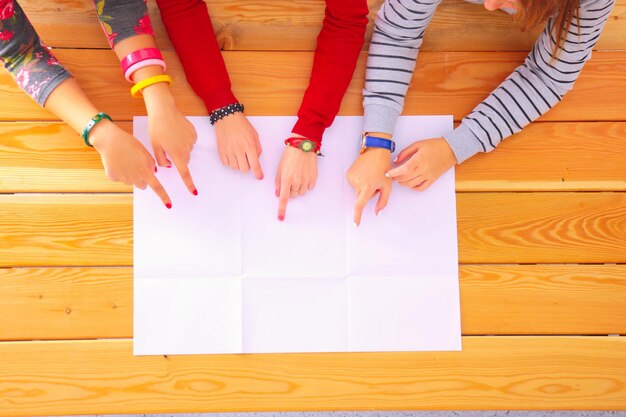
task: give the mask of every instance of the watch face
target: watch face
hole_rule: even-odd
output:
[[[313,142],[309,140],[303,140],[300,145],[301,150],[305,152],[311,152],[314,148],[315,146]]]

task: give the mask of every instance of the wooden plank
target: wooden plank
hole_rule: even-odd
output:
[[[480,154],[459,166],[456,173],[456,191],[574,191],[578,190],[591,191],[624,191],[626,183],[626,131],[626,124],[606,122],[594,123],[541,123],[530,124],[520,133],[502,142],[492,154]]]
[[[523,132],[503,142],[495,154],[477,156],[457,168],[456,185],[458,191],[626,191],[626,123],[618,122],[576,123],[564,123],[542,122],[528,126]],[[85,146],[79,136],[65,125],[57,123],[0,123],[0,193],[31,192],[130,192],[131,188],[123,184],[110,181],[105,176],[98,154]],[[123,122],[119,126],[132,133],[131,123]],[[276,167],[265,167],[272,172]],[[260,138],[266,141],[271,138]]]
[[[131,340],[115,340],[56,342],[0,342],[0,416],[13,416],[144,413],[334,410],[493,409],[595,409],[616,410],[626,408],[626,337],[464,337],[462,352],[223,355],[200,355],[133,357]]]
[[[502,193],[484,194],[470,193],[457,195],[459,257],[462,263],[623,263],[626,257],[626,193]]]
[[[236,0],[207,0],[218,42],[223,50],[276,50],[309,51],[314,50],[324,14],[324,0],[274,0],[241,2]],[[461,0],[443,1],[426,33],[422,51],[528,51],[541,31],[540,27],[527,32],[517,30],[518,25],[505,13],[490,13],[481,6],[469,4]],[[23,7],[42,37],[49,46],[61,48],[109,48],[96,19],[92,0],[51,0],[44,2],[33,0],[22,0]],[[626,27],[623,23],[626,13],[626,1],[618,0],[596,48],[604,50],[626,50]],[[148,3],[159,46],[165,49],[172,48],[161,21],[155,2]],[[368,47],[372,32],[374,17],[383,0],[369,0],[370,17],[364,50]]]
[[[461,265],[460,272],[462,331],[464,335],[497,334],[540,334],[589,335],[626,334],[626,265]],[[0,340],[90,339],[107,338],[132,338],[133,268],[102,268],[28,268],[0,269]]]
[[[0,269],[0,340],[86,339],[132,337],[133,333],[133,301],[132,268],[30,268]]]
[[[8,193],[21,192],[99,192],[132,191],[132,188],[121,183],[110,181],[106,176],[98,153],[93,149],[86,146],[78,134],[66,125],[61,123],[16,123],[0,123],[0,192]],[[132,133],[132,126],[129,122],[120,125],[128,131]]]
[[[431,52],[421,54],[405,107],[405,114],[453,114],[458,121],[467,114],[481,101],[524,60],[525,54],[516,52]],[[238,99],[246,105],[247,112],[252,115],[296,115],[309,80],[313,54],[309,52],[227,52],[225,58]],[[626,52],[597,52],[585,68],[573,91],[558,105],[543,117],[543,121],[623,121],[626,113],[626,78],[623,73],[626,62]],[[129,85],[121,76],[117,60],[112,51],[94,50],[63,50],[58,53],[59,58],[70,68],[83,88],[98,108],[111,114],[115,120],[131,120],[133,116],[146,114],[142,100],[132,99],[128,91]],[[0,120],[55,120],[54,116],[41,108],[20,90],[7,72],[0,72]],[[164,54],[174,80],[173,91],[183,112],[188,115],[206,115],[206,110],[203,104],[192,92],[186,81],[178,60],[171,51]],[[340,115],[362,115],[362,92],[366,54],[362,53],[353,80],[343,101]]]
[[[459,257],[461,263],[626,263],[626,193],[462,193],[457,195]],[[132,264],[132,196],[127,194],[95,195],[0,195],[0,205],[3,209],[3,215],[0,219],[0,266],[127,266]]]
[[[0,266],[95,265],[132,265],[132,196],[117,194],[105,195],[8,195],[0,196],[0,205],[3,209],[3,215],[0,219]]]
[[[462,265],[460,269],[462,328],[464,334],[605,334],[626,334],[626,265]]]

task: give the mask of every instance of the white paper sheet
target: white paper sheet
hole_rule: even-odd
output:
[[[241,275],[241,214],[240,210],[241,178],[222,166],[217,154],[213,130],[207,119],[199,117],[190,118],[195,125],[199,139],[192,154],[189,169],[198,191],[198,196],[192,195],[187,189],[175,168],[159,168],[156,175],[172,199],[172,209],[167,209],[155,193],[149,187],[145,190],[134,189],[134,219],[135,253],[134,262],[136,278],[178,278],[182,279],[232,275],[237,276]],[[147,117],[136,117],[134,121],[134,134],[152,152],[149,140]]]
[[[349,276],[348,281],[350,328],[350,351],[376,351],[451,350],[451,347],[460,346],[459,335],[460,335],[458,278],[449,276],[397,276],[375,277]]]
[[[341,154],[334,151],[336,144],[328,143],[328,153],[333,156],[319,158],[319,173],[315,191],[289,201],[285,222],[277,221],[278,200],[275,196],[275,177],[284,146],[283,140],[288,137],[295,122],[296,117],[252,117],[251,120],[258,132],[262,132],[263,144],[262,162],[266,177],[262,182],[249,175],[242,179],[242,228],[245,232],[242,237],[243,274],[247,277],[333,277],[346,275],[346,252],[345,235],[336,232],[345,229],[344,221],[343,180],[344,175]]]
[[[346,278],[248,278],[244,280],[243,291],[243,349],[244,353],[261,352],[336,352],[347,351],[349,347],[348,332],[347,287]]]
[[[361,224],[357,230],[353,223],[355,195],[353,189],[345,193],[345,205],[347,222],[348,274],[389,276],[398,275],[431,275],[456,276],[458,269],[458,252],[450,249],[457,247],[455,188],[454,170],[450,170],[423,192],[417,192],[393,182],[391,197],[388,204],[378,218],[373,212],[378,197],[371,200],[364,211]],[[394,135],[397,146],[397,153],[417,140],[438,137],[452,125],[452,117],[442,117],[430,118],[428,123],[419,123],[419,119],[408,117],[400,117]],[[358,151],[349,152],[348,167],[357,156]]]
[[[458,262],[454,184],[454,171],[448,172],[426,192],[419,193],[394,186],[389,205],[380,217],[373,216],[373,202],[366,208],[360,228],[352,226],[354,194],[344,175],[358,153],[362,117],[339,117],[325,135],[324,150],[326,156],[320,159],[317,187],[305,196],[290,201],[285,222],[278,222],[274,179],[286,138],[296,119],[292,117],[249,117],[260,136],[264,151],[261,160],[266,175],[263,182],[221,166],[217,156],[214,135],[206,117],[190,118],[200,135],[189,166],[199,191],[197,198],[188,192],[174,169],[160,169],[157,175],[172,198],[173,210],[167,210],[152,192],[135,190],[135,355],[163,354],[407,350],[457,350],[461,349],[458,285]],[[395,136],[399,150],[416,140],[440,136],[452,128],[452,116],[421,117],[401,116]],[[149,147],[147,119],[135,117],[135,135]]]
[[[227,353],[238,353],[242,352],[241,277],[211,278],[191,278],[183,279],[177,278],[136,279],[134,284],[134,350],[136,354],[149,355],[172,354]]]

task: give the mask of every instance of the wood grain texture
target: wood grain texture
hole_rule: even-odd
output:
[[[429,52],[421,54],[405,105],[404,114],[453,114],[456,120],[462,119],[513,71],[524,60],[525,54],[514,52]],[[248,115],[296,115],[309,80],[313,54],[309,52],[226,52],[225,58],[238,99],[245,103]],[[597,52],[586,66],[575,87],[558,105],[542,117],[542,121],[623,121],[626,113],[626,52]],[[130,98],[129,85],[120,74],[119,65],[112,51],[94,50],[58,50],[58,56],[75,75],[79,83],[98,108],[109,113],[118,121],[130,121],[134,115],[145,115],[144,101]],[[0,74],[0,120],[56,120],[55,116],[40,107],[18,87],[8,74],[3,70]],[[171,52],[165,52],[164,56],[174,80],[173,90],[181,110],[187,115],[207,115],[203,103],[192,93],[176,56]],[[362,115],[362,93],[366,56],[363,51],[359,60],[354,78],[343,101],[340,115]]]
[[[460,262],[469,264],[480,263],[626,263],[626,193],[462,193],[457,195],[459,251]],[[4,215],[0,219],[0,266],[103,266],[110,265],[127,266],[132,264],[132,196],[128,194],[96,195],[0,195]]]
[[[98,153],[84,144],[81,137],[68,126],[62,123],[0,123],[0,193],[29,192],[117,192],[121,191],[130,192],[132,188],[121,183],[110,181],[106,176]],[[132,126],[129,122],[119,126],[132,133]]]
[[[463,335],[506,334],[543,334],[588,335],[626,334],[626,265],[461,265],[460,270],[462,329]],[[115,268],[28,268],[0,269],[0,340],[92,339],[105,338],[133,338],[132,302],[133,272],[131,267]]]
[[[101,265],[130,265],[132,261],[132,195],[105,194],[101,195],[8,195],[0,196],[0,206],[3,210],[3,215],[0,219],[0,266],[14,266]]]
[[[132,268],[102,268],[30,268],[0,269],[0,340],[86,339],[132,337],[133,291],[132,279],[133,273]]]
[[[320,0],[270,0],[241,2],[236,0],[206,0],[220,47],[225,50],[275,50],[314,51],[324,15],[324,2]],[[486,11],[482,6],[469,4],[461,0],[449,0],[442,3],[426,33],[422,51],[526,51],[530,49],[540,31],[541,27],[525,32],[520,31],[509,15],[500,12],[494,13]],[[60,48],[108,48],[105,38],[97,22],[92,0],[51,0],[44,2],[33,0],[24,0],[20,2],[45,42],[50,46]],[[626,50],[626,1],[618,0],[597,45],[598,50]],[[165,49],[172,49],[159,15],[155,2],[148,2],[158,46]],[[369,0],[370,17],[364,50],[368,48],[376,13],[382,0]]]
[[[456,176],[456,191],[625,191],[626,182],[626,123],[612,122],[584,123],[558,123],[544,122],[530,124],[520,133],[503,141],[496,150],[488,154],[479,154],[457,167]]]
[[[462,263],[623,263],[626,259],[626,193],[499,193],[489,194],[470,193],[457,195],[459,254]]]
[[[577,123],[560,123],[547,122],[532,124],[517,135],[503,142],[496,153],[488,155],[479,155],[457,168],[456,179],[456,191],[626,191],[626,123],[619,122]],[[79,136],[63,123],[0,123],[0,193],[29,192],[130,192],[131,188],[123,184],[110,181],[106,178],[98,154],[85,146]],[[128,132],[132,132],[132,123],[123,122],[119,125]],[[261,137],[262,142],[271,139]],[[265,167],[273,172],[274,167]]]
[[[340,410],[487,409],[621,409],[626,406],[626,337],[464,337],[462,352],[373,353],[251,355],[208,355],[133,357],[131,340],[56,342],[8,342],[0,344],[0,416],[137,413]]]
[[[626,335],[626,265],[461,265],[460,270],[462,324],[463,334],[619,334]]]

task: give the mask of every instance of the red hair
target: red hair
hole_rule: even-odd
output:
[[[580,0],[518,0],[520,4],[520,10],[518,11],[519,19],[522,23],[523,30],[527,30],[540,24],[554,16],[554,23],[552,29],[554,38],[556,42],[552,54],[553,58],[557,57],[565,42],[566,37],[574,19],[579,23],[579,14]]]

